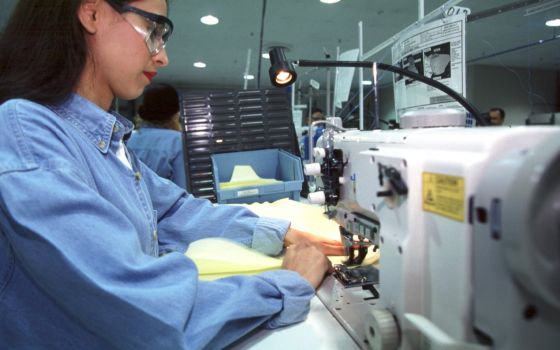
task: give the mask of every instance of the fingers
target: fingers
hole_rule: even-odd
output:
[[[345,250],[343,246],[323,246],[321,250],[325,255],[330,256],[342,256],[346,255]]]
[[[331,256],[341,256],[346,255],[345,253],[345,249],[342,243],[337,241],[331,241],[327,242],[321,242],[321,243],[318,248],[326,255]]]
[[[316,289],[321,283],[325,275],[332,267],[331,263],[325,255],[318,249],[312,245],[304,244],[293,244],[286,249],[286,253],[283,261],[282,268],[294,271],[300,274],[304,278]]]
[[[328,240],[324,240],[323,242],[327,244],[334,245],[342,245],[341,241],[337,240],[334,240],[330,239]]]
[[[290,247],[294,245],[303,245],[310,244],[314,246],[320,250],[323,254],[331,256],[342,256],[346,255],[343,244],[340,241],[331,239],[324,238],[310,233],[301,231],[294,229],[290,229],[287,234],[285,238],[286,247]]]

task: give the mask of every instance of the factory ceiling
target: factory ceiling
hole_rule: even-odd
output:
[[[247,88],[256,88],[260,70],[260,86],[266,88],[271,87],[268,77],[269,61],[258,56],[272,46],[284,46],[287,50],[287,56],[292,59],[335,59],[337,53],[356,48],[359,44],[359,22],[362,21],[364,53],[370,51],[419,19],[419,6],[417,1],[409,0],[375,1],[371,0],[342,0],[334,4],[325,4],[316,0],[203,0],[170,0],[170,16],[176,27],[167,48],[170,64],[160,72],[156,80],[168,82],[184,88],[243,88],[246,69],[255,78],[247,81]],[[456,2],[458,6],[470,8],[471,14],[466,30],[468,64],[498,65],[508,68],[519,68],[559,70],[560,61],[560,29],[545,26],[545,21],[554,18],[560,18],[560,1],[465,0]],[[325,69],[299,68],[300,84],[313,79],[325,87],[326,75]],[[0,26],[4,25],[15,0],[1,0]],[[442,0],[424,0],[424,11],[426,15],[441,8],[446,2]],[[391,63],[391,51],[389,46],[368,59]],[[218,25],[209,26],[201,23],[200,18],[210,14],[217,17],[219,21]],[[197,68],[192,65],[198,61],[206,63],[206,68]],[[263,23],[263,3],[266,4]]]

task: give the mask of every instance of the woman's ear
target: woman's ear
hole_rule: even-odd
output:
[[[82,26],[88,34],[94,34],[98,31],[100,9],[102,4],[102,0],[83,0],[78,10],[78,17]]]

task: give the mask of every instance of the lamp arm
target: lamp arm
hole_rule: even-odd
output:
[[[418,81],[422,82],[439,90],[451,97],[464,107],[467,111],[471,113],[479,125],[484,126],[489,125],[480,115],[479,111],[461,95],[454,90],[438,81],[416,73],[407,70],[399,67],[383,63],[377,63],[377,67],[380,69],[400,74]],[[371,68],[375,62],[365,61],[330,61],[308,60],[299,60],[294,62],[296,65],[303,67],[344,67],[367,68]]]

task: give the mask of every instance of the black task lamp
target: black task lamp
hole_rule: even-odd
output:
[[[482,118],[479,111],[461,95],[447,86],[435,80],[399,67],[382,63],[363,61],[331,61],[309,60],[299,60],[293,62],[302,67],[344,67],[371,68],[375,66],[380,69],[403,75],[431,86],[447,94],[463,106],[475,119],[479,125],[483,126],[488,125],[487,121]],[[271,64],[271,68],[269,69],[269,73],[272,84],[278,87],[284,87],[292,84],[295,82],[297,75],[292,63],[286,60],[282,47],[274,47],[269,52]]]
[[[278,87],[283,87],[288,86],[294,83],[297,77],[297,74],[294,68],[292,63],[287,60],[282,47],[275,47],[270,50],[269,54],[270,58],[271,66],[269,69],[269,74],[272,84]]]

